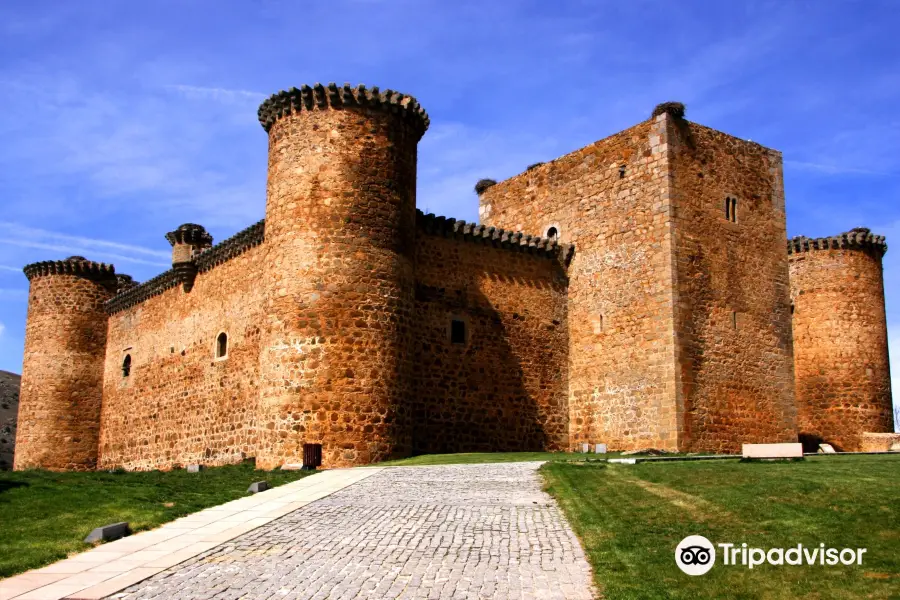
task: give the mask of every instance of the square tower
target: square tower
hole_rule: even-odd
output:
[[[561,242],[575,244],[568,289],[570,444],[607,442],[614,449],[656,448],[685,451],[738,451],[742,442],[779,442],[796,440],[789,289],[781,154],[763,147],[684,120],[681,104],[661,105],[650,120],[488,188],[480,196],[480,213],[483,224],[559,237]]]

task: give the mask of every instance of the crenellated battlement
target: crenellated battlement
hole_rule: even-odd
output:
[[[207,249],[190,261],[180,264],[141,284],[133,283],[128,287],[119,286],[119,293],[106,303],[106,310],[110,315],[130,308],[179,285],[190,279],[191,285],[197,272],[206,272],[262,243],[264,239],[264,220],[261,220],[220,243]],[[192,231],[185,228],[185,232]]]
[[[835,236],[820,238],[809,238],[805,236],[797,236],[788,240],[787,249],[789,255],[816,250],[839,249],[873,249],[879,252],[883,256],[887,251],[886,237],[870,233],[870,229],[859,227]]]
[[[135,281],[132,276],[125,274],[116,274],[117,287],[116,288],[116,293],[121,293],[138,285],[139,285],[139,282]]]
[[[258,110],[259,121],[267,133],[279,118],[304,110],[309,111],[331,109],[352,109],[365,108],[381,110],[398,115],[412,125],[420,138],[428,128],[430,120],[424,109],[414,97],[388,89],[381,92],[378,87],[366,88],[362,83],[353,88],[348,82],[340,87],[331,82],[327,86],[317,83],[313,86],[303,85],[299,88],[294,87],[274,94],[262,103]]]
[[[74,275],[97,281],[114,281],[116,276],[114,265],[91,261],[79,256],[73,256],[64,260],[36,262],[25,266],[23,271],[29,281],[37,277],[52,275]]]
[[[465,241],[484,243],[489,243],[497,247],[554,257],[560,257],[567,266],[574,254],[575,248],[573,244],[561,244],[552,239],[494,227],[488,227],[451,218],[426,214],[417,209],[417,226],[427,234],[458,238]]]
[[[118,294],[106,302],[106,313],[113,314],[127,309],[177,286],[182,281],[179,275],[174,269],[170,269],[157,276]]]
[[[205,272],[245,252],[249,249],[258,246],[264,241],[265,231],[265,218],[220,243],[202,252],[195,260],[200,272]]]

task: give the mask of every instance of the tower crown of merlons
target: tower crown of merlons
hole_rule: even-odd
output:
[[[414,97],[389,89],[382,91],[376,86],[367,89],[362,83],[355,87],[346,82],[342,87],[332,83],[325,85],[318,83],[312,86],[303,85],[299,88],[293,87],[288,90],[275,93],[261,104],[258,111],[259,122],[268,133],[278,119],[303,111],[355,109],[363,109],[378,110],[397,115],[411,125],[419,138],[424,134],[430,124],[430,120],[425,110]]]
[[[840,249],[847,249],[874,250],[882,256],[887,252],[887,244],[884,236],[872,234],[870,228],[858,227],[846,232],[830,237],[816,238],[809,238],[805,236],[797,236],[788,240],[787,247],[788,255],[817,250]]]
[[[116,281],[116,275],[114,265],[92,261],[80,256],[72,256],[64,260],[35,262],[25,266],[23,272],[29,280],[39,277],[51,275],[73,275],[97,281]]]

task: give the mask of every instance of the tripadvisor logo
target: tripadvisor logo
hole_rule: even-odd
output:
[[[687,537],[678,544],[675,551],[675,557],[676,563],[681,570],[688,575],[695,576],[702,575],[706,573],[714,566],[716,558],[715,549],[712,544],[707,538],[697,535],[693,535]]]
[[[765,564],[776,566],[818,565],[822,566],[849,565],[861,565],[863,556],[867,549],[838,548],[826,548],[824,543],[812,548],[805,547],[801,544],[790,548],[772,548],[767,550],[750,547],[745,543],[738,545],[731,543],[720,543],[715,545],[703,536],[693,535],[687,537],[679,543],[675,550],[675,560],[678,567],[685,573],[692,576],[702,575],[706,573],[716,564],[716,546],[720,549],[723,566],[743,566],[749,569]]]

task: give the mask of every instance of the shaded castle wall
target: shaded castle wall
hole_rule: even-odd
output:
[[[561,450],[568,449],[566,275],[560,257],[551,253],[499,247],[502,243],[459,234],[431,235],[420,228],[416,243],[416,317],[413,349],[415,390],[412,397],[413,445],[414,453],[435,453],[493,451]],[[450,322],[454,317],[466,323],[466,344],[451,343]]]
[[[255,455],[255,423],[258,400],[259,345],[264,293],[259,284],[267,247],[262,244],[197,275],[190,294],[176,281],[166,282],[173,270],[159,276],[165,291],[110,315],[108,348],[104,374],[104,396],[100,442],[100,468],[123,467],[130,470],[165,469],[195,463],[218,465],[236,462]],[[215,359],[215,339],[223,330],[228,336],[227,359]],[[131,375],[123,378],[122,363],[127,353],[132,358]]]
[[[570,444],[606,442],[612,450],[645,447],[677,448],[678,423],[676,418],[673,314],[670,186],[665,143],[665,122],[647,121],[493,186],[480,196],[480,212],[483,224],[544,234],[551,225],[557,227],[563,242],[575,244],[576,250],[568,271],[569,386]]]
[[[14,460],[20,385],[20,375],[0,370],[0,470],[12,469]]]
[[[674,231],[677,361],[679,372],[679,408],[683,430],[681,450],[712,452],[740,452],[742,443],[788,442],[797,440],[787,255],[784,250],[786,228],[781,153],[693,123],[668,117],[668,146],[673,179]],[[725,198],[735,199],[726,215]]]
[[[38,468],[53,470],[93,470],[96,466],[103,377],[103,357],[106,349],[107,321],[103,303],[115,292],[116,282],[112,267],[86,261],[69,259],[65,261],[38,263],[26,267],[25,272],[31,280],[25,338],[25,356],[21,384],[14,465],[15,470]]]
[[[823,440],[845,451],[859,451],[863,432],[893,433],[892,403],[882,266],[883,238],[875,239],[866,231],[817,240],[797,238],[791,241],[790,270],[791,293],[794,307],[793,322],[798,422],[801,439],[812,446]]]
[[[269,134],[269,152],[265,241],[270,249],[262,281],[266,296],[260,367],[261,412],[257,465],[266,469],[301,460],[303,442],[322,443],[323,467],[352,466],[408,455],[412,448],[408,404],[412,393],[410,352],[414,283],[413,269],[417,143],[427,126],[427,118],[415,102],[394,95],[390,104],[375,89],[307,87],[277,94],[260,107],[261,122]]]

